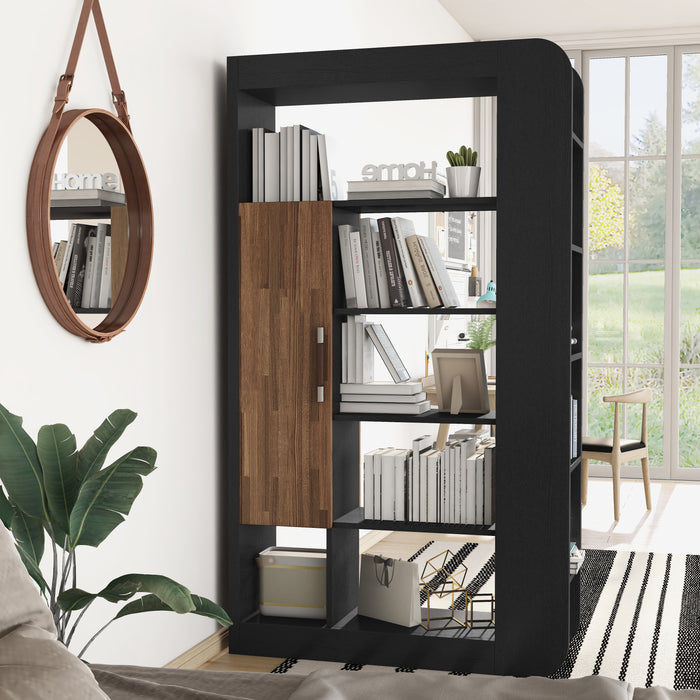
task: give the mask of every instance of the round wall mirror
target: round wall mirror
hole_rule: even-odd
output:
[[[150,191],[144,165],[132,136],[122,121],[111,113],[100,109],[68,110],[62,114],[57,128],[48,128],[38,146],[30,174],[27,202],[28,243],[34,272],[41,294],[54,317],[68,331],[93,342],[104,342],[125,329],[137,311],[146,289],[150,270],[153,242],[153,221]]]

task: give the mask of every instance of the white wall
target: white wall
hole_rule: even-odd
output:
[[[154,204],[156,241],[150,284],[139,314],[125,332],[106,345],[91,345],[67,333],[50,316],[36,287],[26,246],[25,221],[26,183],[34,150],[48,121],[58,76],[63,73],[79,11],[79,0],[59,3],[41,0],[37,3],[16,3],[0,29],[5,86],[0,125],[4,165],[0,178],[4,251],[0,259],[0,298],[4,299],[0,403],[25,418],[25,426],[34,437],[43,423],[66,422],[82,444],[110,410],[126,406],[138,412],[138,418],[113,450],[113,458],[141,443],[158,449],[158,470],[149,476],[128,520],[97,550],[81,551],[80,586],[93,591],[113,577],[131,571],[165,573],[205,596],[220,600],[218,489],[216,239],[220,229],[218,192],[224,67],[227,55],[469,40],[436,0],[355,0],[343,4],[311,1],[293,3],[219,0],[197,3],[180,0],[103,0],[103,9],[122,86],[126,91],[133,129],[149,174]],[[215,630],[214,624],[198,617],[152,613],[118,621],[94,644],[88,658],[95,662],[161,665]],[[109,107],[109,88],[93,27],[89,27],[69,107]],[[106,619],[113,608],[106,604],[85,615],[83,639]]]

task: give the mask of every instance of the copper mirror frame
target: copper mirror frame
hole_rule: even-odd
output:
[[[62,113],[57,130],[50,128],[45,132],[38,146],[30,172],[27,200],[27,234],[32,267],[42,296],[53,316],[66,330],[91,342],[104,342],[122,332],[137,312],[146,290],[150,271],[153,245],[153,216],[150,189],[144,165],[136,144],[129,130],[119,118],[110,112],[100,109],[74,109]],[[86,118],[99,129],[113,152],[122,177],[126,199],[128,226],[128,246],[126,263],[122,285],[106,318],[93,329],[81,321],[70,305],[63,291],[53,257],[50,224],[50,203],[53,175],[60,149],[71,127],[79,120]]]

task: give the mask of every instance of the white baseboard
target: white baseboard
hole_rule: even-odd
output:
[[[192,669],[197,669],[217,656],[223,651],[228,649],[228,642],[229,632],[228,628],[221,628],[214,633],[197,644],[165,665],[165,668]]]

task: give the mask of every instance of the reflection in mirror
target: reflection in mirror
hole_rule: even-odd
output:
[[[93,328],[105,318],[121,286],[128,248],[128,226],[126,200],[121,175],[113,152],[99,129],[87,119],[79,119],[69,130],[58,155],[53,175],[50,206],[51,236],[55,265],[63,291],[69,303],[85,324]]]

